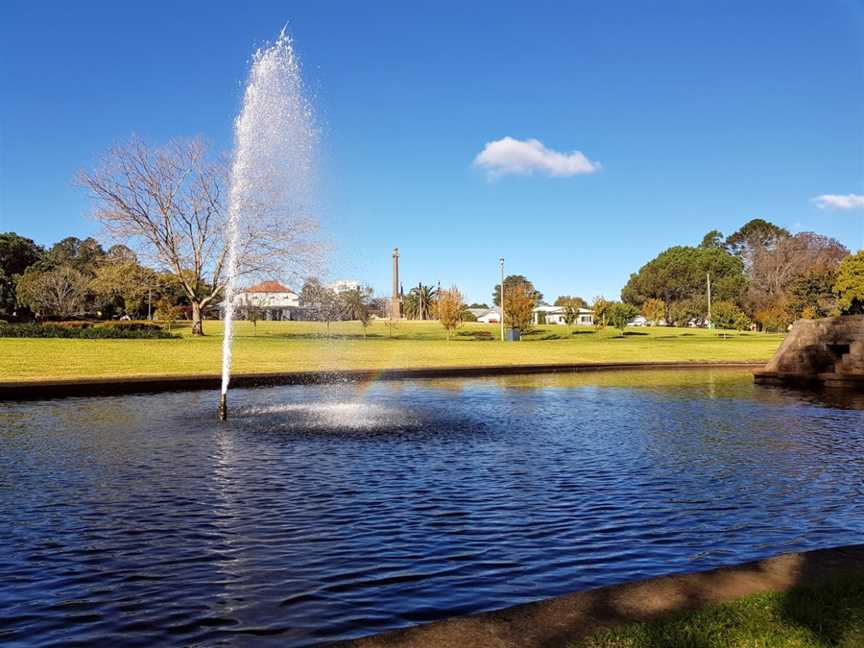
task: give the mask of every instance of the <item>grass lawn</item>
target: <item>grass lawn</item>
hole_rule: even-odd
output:
[[[329,338],[324,324],[305,322],[258,322],[256,334],[250,322],[237,322],[234,346],[234,371],[240,373],[361,368],[366,369],[447,366],[584,362],[713,360],[762,361],[769,359],[782,340],[782,335],[732,332],[721,338],[716,332],[698,329],[646,328],[627,330],[622,337],[618,331],[576,327],[570,334],[565,326],[544,325],[518,343],[500,343],[497,325],[465,324],[448,343],[443,328],[436,322],[401,322],[391,332],[383,321],[371,324],[365,338],[358,322],[331,323]],[[180,327],[181,340],[107,340],[0,338],[0,380],[30,380],[63,378],[218,373],[221,365],[222,322],[205,322],[205,337],[191,338],[188,327]]]
[[[754,595],[731,603],[711,606],[695,611],[680,612],[648,622],[622,626],[599,631],[582,640],[571,644],[571,648],[772,648],[776,647],[815,648],[831,647],[848,648],[864,646],[864,578],[860,574],[823,582],[819,585],[795,588],[786,592]]]

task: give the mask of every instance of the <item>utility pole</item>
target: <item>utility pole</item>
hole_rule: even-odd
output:
[[[504,259],[503,257],[499,259],[500,271],[500,294],[499,298],[500,304],[500,330],[501,340],[503,343],[504,339]]]
[[[710,271],[707,274],[707,290],[708,312],[708,328],[714,328],[712,320],[711,307],[711,299],[712,301],[711,292],[711,286]]]
[[[147,317],[148,321],[152,320],[151,311],[152,292],[152,288],[148,286],[148,313]]]

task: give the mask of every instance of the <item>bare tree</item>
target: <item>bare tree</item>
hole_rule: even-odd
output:
[[[95,170],[78,174],[78,181],[89,193],[94,202],[95,215],[112,238],[132,248],[167,269],[177,277],[192,307],[192,335],[203,335],[202,314],[204,309],[222,297],[227,278],[226,255],[226,235],[228,170],[224,161],[211,159],[203,139],[173,140],[162,146],[150,146],[133,137],[129,142],[111,147]],[[320,248],[313,237],[317,231],[315,220],[286,208],[277,201],[268,202],[269,196],[260,195],[256,204],[244,204],[238,249],[238,276],[251,275],[275,277],[295,276],[313,263]]]

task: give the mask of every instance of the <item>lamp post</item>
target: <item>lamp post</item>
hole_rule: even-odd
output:
[[[502,256],[499,260],[500,272],[500,294],[499,298],[500,304],[500,313],[499,313],[501,341],[503,342],[505,338],[504,335],[504,259]]]
[[[707,291],[708,313],[708,328],[713,329],[714,327],[712,319],[712,313],[711,302],[712,298],[711,291],[711,284],[710,271],[707,274]]]

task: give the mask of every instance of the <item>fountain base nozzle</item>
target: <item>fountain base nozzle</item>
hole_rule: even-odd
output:
[[[227,393],[222,393],[220,398],[220,402],[218,410],[218,417],[220,421],[226,421],[228,417],[227,400]]]

